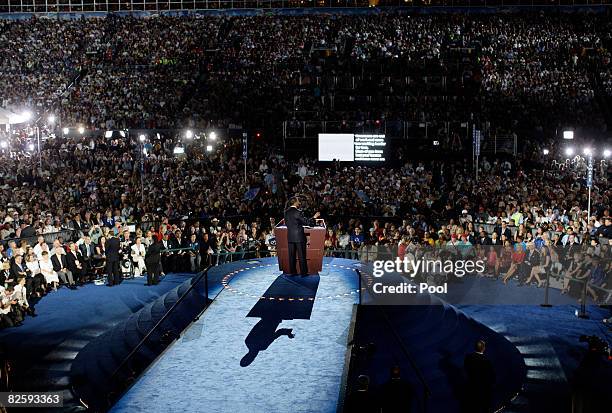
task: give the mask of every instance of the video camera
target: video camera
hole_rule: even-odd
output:
[[[610,348],[604,340],[597,336],[591,335],[592,336],[580,335],[579,342],[583,343],[587,343],[589,352],[595,354],[603,356],[607,358],[612,357],[610,352]]]

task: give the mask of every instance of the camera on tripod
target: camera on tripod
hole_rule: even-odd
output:
[[[603,356],[607,358],[611,358],[610,348],[604,340],[597,336],[592,335],[590,336],[584,335],[580,335],[579,342],[583,343],[587,343],[589,352],[595,354]]]

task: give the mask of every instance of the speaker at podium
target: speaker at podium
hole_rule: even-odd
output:
[[[322,269],[322,265],[324,253],[324,243],[326,231],[325,221],[322,219],[315,219],[317,226],[313,227],[308,227],[304,226],[304,231],[307,239],[306,248],[306,257],[308,269],[308,274],[318,274]],[[276,241],[276,248],[279,267],[282,272],[289,274],[290,270],[287,229],[283,218],[274,229],[274,234]],[[303,271],[296,256],[296,266],[299,272]]]

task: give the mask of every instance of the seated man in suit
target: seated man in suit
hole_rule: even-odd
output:
[[[67,260],[62,248],[55,248],[54,253],[51,258],[53,269],[61,280],[66,285],[71,289],[76,289],[76,288],[72,273],[68,268]]]
[[[29,271],[26,265],[23,261],[23,256],[19,255],[15,255],[10,266],[10,280],[15,283],[19,277],[26,277]]]
[[[72,273],[73,277],[78,285],[82,285],[86,274],[85,264],[82,256],[75,243],[70,241],[69,246],[69,250],[66,256],[67,263],[67,267],[70,271]]]
[[[82,257],[86,273],[91,273],[93,270],[93,260],[96,253],[95,246],[91,239],[90,235],[85,235],[83,239],[83,243],[79,247]]]

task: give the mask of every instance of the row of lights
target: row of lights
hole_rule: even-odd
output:
[[[576,152],[575,148],[570,146],[565,148],[564,152],[566,156],[573,156]],[[582,151],[582,152],[585,156],[589,156],[594,155],[594,150],[590,147],[584,147]],[[608,158],[612,155],[612,151],[609,149],[603,149],[602,154],[603,158]],[[543,152],[544,155],[548,155],[551,151],[548,149],[544,149]]]

